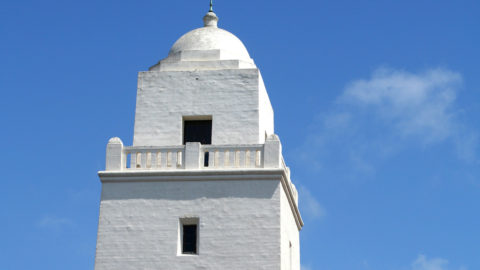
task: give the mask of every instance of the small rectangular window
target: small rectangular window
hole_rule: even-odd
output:
[[[182,253],[187,254],[197,254],[197,225],[183,225],[183,238]]]
[[[179,253],[184,254],[191,255],[198,254],[198,250],[199,228],[198,224],[199,224],[199,217],[193,217],[191,218],[180,218]]]

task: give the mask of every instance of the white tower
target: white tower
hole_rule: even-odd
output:
[[[241,41],[232,34],[217,27],[218,18],[211,10],[204,18],[204,27],[191,31],[180,38],[172,47],[167,57],[147,71],[139,73],[133,147],[125,147],[119,138],[111,138],[107,146],[106,170],[99,173],[102,184],[99,224],[95,265],[95,270],[166,270],[229,269],[254,270],[259,269],[300,270],[299,232],[303,224],[298,208],[297,192],[290,179],[289,170],[283,160],[280,141],[274,133],[273,112],[260,72]]]

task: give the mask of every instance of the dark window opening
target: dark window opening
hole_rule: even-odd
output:
[[[187,254],[197,254],[197,225],[183,225],[183,230],[182,249],[182,253]]]
[[[184,120],[184,131],[183,144],[186,144],[188,142],[199,142],[204,145],[210,145],[212,138],[212,120]],[[204,158],[204,166],[208,168],[209,153],[205,151]]]
[[[204,167],[209,167],[209,152],[205,152],[204,155]]]
[[[183,144],[186,144],[188,142],[199,142],[202,144],[211,144],[212,134],[212,120],[184,120],[184,131]]]

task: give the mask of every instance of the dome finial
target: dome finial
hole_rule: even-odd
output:
[[[218,21],[218,17],[217,16],[213,11],[213,2],[214,1],[210,0],[210,10],[203,18],[205,28],[206,27],[213,27],[217,28]]]

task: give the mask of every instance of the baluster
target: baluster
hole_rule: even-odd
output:
[[[233,152],[235,153],[234,158],[234,163],[235,165],[233,166],[238,167],[240,166],[240,151],[236,150]]]
[[[156,166],[157,168],[161,168],[162,166],[162,155],[161,151],[158,151],[156,154]]]
[[[177,151],[177,155],[175,156],[177,156],[176,161],[177,159],[176,164],[177,168],[181,168],[182,166],[182,162],[183,164],[182,159],[183,161],[182,151]]]
[[[146,163],[147,159],[146,161],[147,157],[146,152],[141,152],[140,165],[141,168],[146,168]]]
[[[176,168],[178,160],[178,156],[177,151],[173,150],[172,153],[172,167],[175,168]]]
[[[230,155],[231,155],[229,150],[225,150],[224,153],[224,167],[229,167],[231,163],[230,160]]]
[[[260,150],[256,150],[255,157],[255,166],[257,167],[261,167],[261,152]]]
[[[242,151],[241,150],[237,151],[238,153],[238,167],[243,168],[245,167],[245,151]]]
[[[218,160],[217,158],[216,163],[217,165],[217,159],[218,161],[218,167],[220,168],[225,167],[225,158],[224,154],[225,154],[224,150],[220,150],[222,151],[217,152],[218,156]]]
[[[246,150],[245,153],[245,167],[248,168],[250,167],[250,150]]]
[[[173,152],[169,151],[168,150],[166,160],[167,164],[166,165],[167,167],[171,167],[172,165],[172,153]]]
[[[148,168],[151,168],[152,162],[151,152],[146,152],[145,156],[146,158],[146,166],[144,167]]]
[[[236,153],[233,149],[231,151],[230,149],[230,153],[229,162],[231,167],[234,167],[235,166],[235,162],[236,158],[235,159]]]
[[[214,168],[216,166],[215,159],[215,150],[211,150],[210,152],[209,150],[209,166],[210,168]]]
[[[151,159],[151,168],[157,168],[157,154],[156,152],[152,152],[150,153]]]
[[[166,169],[167,168],[168,158],[168,153],[166,151],[162,151],[161,153],[162,157],[162,167]]]
[[[219,152],[220,151],[216,150],[212,152],[213,154],[213,165],[214,167],[218,167],[220,165],[219,162]]]
[[[141,160],[142,162],[141,157],[142,159],[141,155],[141,152],[136,152],[136,161],[135,168],[141,168]]]

